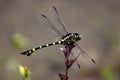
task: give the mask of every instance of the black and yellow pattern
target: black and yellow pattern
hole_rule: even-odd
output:
[[[60,40],[62,41],[55,42],[48,44],[43,45],[29,50],[25,51],[19,54],[21,54],[29,56],[35,51],[39,49],[40,49],[51,46],[59,44],[61,44],[65,41],[64,40]]]
[[[25,51],[19,54],[21,54],[29,56],[35,51],[39,49],[40,49],[51,46],[56,45],[58,44],[63,45],[66,47],[67,46],[69,46],[75,43],[75,42],[80,40],[81,39],[81,35],[78,33],[72,33],[68,34],[70,35],[66,34],[61,41],[55,42],[48,44],[43,45],[29,50]]]

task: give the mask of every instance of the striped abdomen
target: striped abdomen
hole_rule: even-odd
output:
[[[39,49],[40,49],[54,45],[61,44],[65,41],[64,40],[60,40],[62,41],[55,42],[48,44],[43,45],[29,50],[25,51],[21,53],[19,54],[21,54],[29,56],[35,51]]]

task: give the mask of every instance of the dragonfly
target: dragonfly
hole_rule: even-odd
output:
[[[54,25],[53,23],[46,15],[42,14],[41,15],[42,19],[46,22],[48,28],[50,29],[51,33],[54,33],[55,38],[58,39],[60,39],[56,41],[51,43],[36,47],[37,48],[34,48],[24,51],[19,54],[21,54],[29,56],[35,52],[37,50],[51,46],[56,45],[62,45],[64,48],[75,45],[75,46],[72,50],[72,55],[70,56],[75,56],[80,54],[80,56],[86,57],[90,62],[95,63],[95,60],[92,58],[83,50],[82,49],[78,44],[77,42],[81,40],[82,39],[82,35],[81,34],[77,32],[73,33],[68,32],[66,28],[66,26],[63,22],[57,9],[55,8],[57,7],[52,7],[49,9],[50,13],[51,17],[52,17],[57,25],[55,27],[55,23]]]

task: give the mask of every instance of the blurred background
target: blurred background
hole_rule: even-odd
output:
[[[61,15],[62,20],[63,20],[67,27],[68,31],[73,32],[78,32],[82,34],[83,38],[79,43],[80,46],[96,61],[96,65],[91,66],[82,64],[85,66],[83,68],[81,64],[81,69],[76,71],[75,70],[71,68],[69,71],[69,76],[70,80],[120,80],[120,35],[119,37],[120,31],[120,0],[0,0],[0,71],[1,69],[0,76],[0,80],[22,80],[18,71],[18,65],[20,64],[26,66],[30,69],[31,73],[31,76],[32,80],[59,80],[58,72],[59,73],[64,73],[65,69],[63,56],[60,55],[60,51],[55,47],[59,47],[57,46],[49,47],[35,52],[34,54],[29,57],[21,55],[19,53],[27,49],[33,48],[43,44],[49,43],[54,40],[49,37],[49,33],[47,33],[47,30],[42,22],[43,21],[37,18],[41,15],[41,13],[49,14],[49,7],[53,6],[57,6],[56,7]]]

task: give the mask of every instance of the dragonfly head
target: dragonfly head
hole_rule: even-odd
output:
[[[82,35],[78,33],[74,33],[74,35],[73,33],[75,41],[77,41],[81,40],[82,36]]]

